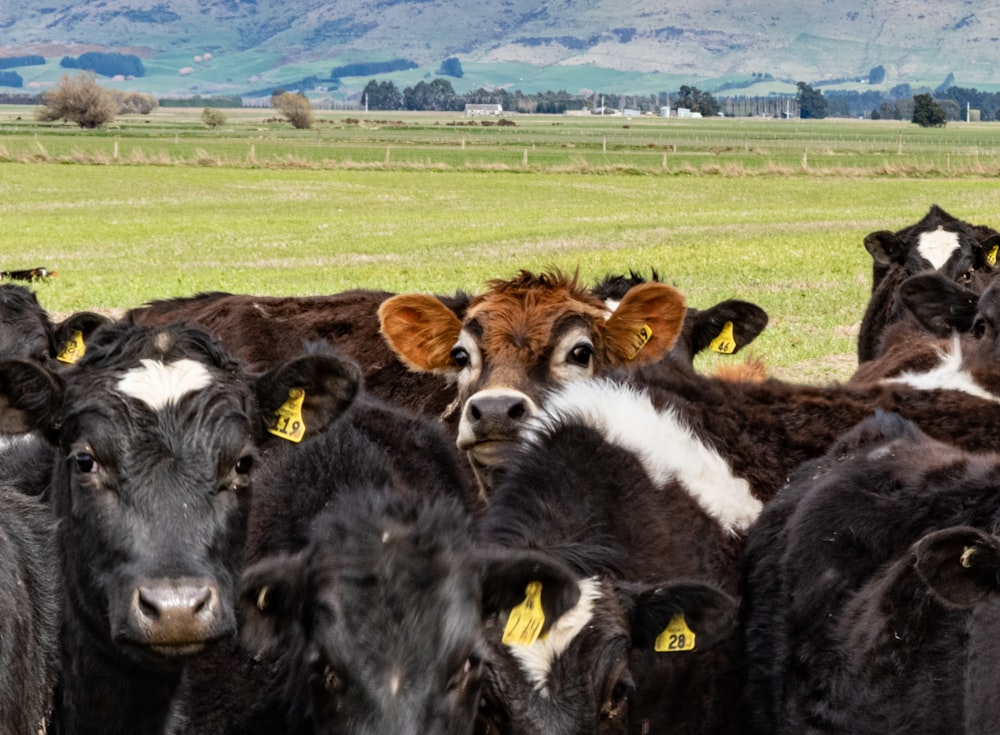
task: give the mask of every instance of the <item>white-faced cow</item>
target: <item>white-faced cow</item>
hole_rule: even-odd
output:
[[[486,291],[473,297],[462,315],[432,295],[413,294],[399,295],[385,301],[379,308],[382,334],[404,362],[415,371],[437,373],[455,381],[461,407],[456,444],[466,452],[486,495],[528,421],[536,414],[548,387],[577,379],[593,377],[608,369],[657,361],[669,351],[677,339],[686,312],[682,294],[669,285],[649,281],[629,289],[612,313],[604,302],[575,279],[559,273],[541,274],[522,272],[515,279],[490,281]]]
[[[882,339],[886,328],[906,317],[906,306],[901,303],[899,291],[903,282],[916,273],[933,270],[955,282],[978,293],[990,278],[1000,245],[1000,234],[991,228],[959,220],[933,204],[921,221],[896,232],[876,231],[865,237],[864,244],[873,259],[873,280],[871,296],[861,323],[858,339],[859,363],[876,358],[883,352]]]
[[[1000,625],[996,600],[1000,599],[1000,539],[995,535],[1000,523],[1000,454],[975,454],[932,440],[900,417],[885,413],[868,420],[833,446],[828,455],[799,469],[751,530],[746,555],[744,610],[748,665],[747,707],[752,714],[749,733],[772,734],[813,732],[854,734],[913,733],[989,733],[1000,727],[996,671]]]
[[[51,730],[60,733],[156,733],[164,731],[184,664],[217,641],[235,633],[234,592],[241,568],[253,465],[262,443],[325,428],[352,399],[360,378],[356,366],[326,355],[304,355],[253,380],[201,330],[175,328],[147,329],[112,324],[94,333],[83,359],[65,371],[53,372],[28,361],[0,361],[0,403],[5,424],[39,432],[52,442],[53,475],[48,494],[58,524],[57,545],[63,580],[62,667]]]

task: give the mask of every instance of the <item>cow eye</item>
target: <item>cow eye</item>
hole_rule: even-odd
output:
[[[977,315],[974,319],[970,331],[971,335],[976,339],[980,339],[985,335],[986,329],[986,323],[981,315]]]
[[[464,347],[456,346],[451,350],[450,355],[456,366],[460,368],[465,368],[470,363],[470,357],[468,352]]]
[[[77,470],[82,473],[87,474],[95,472],[97,468],[97,463],[93,456],[86,452],[76,452],[73,458],[76,464]]]
[[[628,699],[634,691],[635,686],[630,676],[625,676],[616,682],[610,693],[608,698],[601,710],[601,714],[608,719],[613,719],[617,718],[623,714],[623,709],[626,704]]]
[[[253,455],[245,455],[240,457],[236,463],[234,468],[236,473],[243,475],[248,474],[252,468],[254,461]]]
[[[973,271],[974,270],[970,269],[965,272],[959,276],[958,282],[961,284],[968,284],[972,282],[973,276]]]
[[[585,367],[589,365],[594,352],[592,345],[586,343],[577,345],[571,350],[570,355],[571,361],[580,366]]]

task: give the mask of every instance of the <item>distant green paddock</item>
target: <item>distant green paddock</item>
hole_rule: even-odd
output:
[[[442,292],[478,289],[487,278],[508,277],[521,268],[578,270],[588,281],[610,272],[656,269],[697,307],[734,297],[756,302],[770,313],[771,324],[752,349],[780,376],[815,382],[843,378],[853,369],[856,331],[870,290],[871,259],[862,246],[863,236],[876,229],[897,229],[921,219],[932,202],[973,223],[1000,226],[1000,126],[974,124],[927,131],[908,124],[823,121],[601,119],[540,116],[512,118],[514,127],[468,126],[462,115],[320,114],[316,130],[297,132],[268,110],[223,110],[230,122],[214,132],[199,125],[200,109],[158,111],[147,119],[122,119],[118,128],[93,131],[32,122],[29,108],[0,107],[0,270],[43,266],[60,271],[55,280],[35,286],[43,305],[57,313],[89,308],[124,309],[151,299],[217,289],[258,294],[317,294],[359,287]]]

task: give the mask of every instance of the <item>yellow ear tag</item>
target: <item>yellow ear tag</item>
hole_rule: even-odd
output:
[[[713,351],[724,354],[731,354],[735,351],[736,345],[733,330],[733,323],[730,321],[725,322],[721,331],[717,337],[709,344],[709,348]]]
[[[268,431],[277,436],[297,444],[304,438],[306,427],[302,415],[302,407],[305,395],[304,389],[292,388],[289,392],[288,399],[276,410],[273,418],[268,427]]]
[[[540,600],[542,584],[536,580],[527,584],[525,600],[511,610],[502,638],[502,644],[509,645],[529,646],[539,638],[545,619]]]
[[[997,261],[998,250],[1000,250],[1000,245],[994,245],[989,252],[985,256],[986,261],[989,266],[995,266]]]
[[[652,328],[645,324],[636,332],[632,352],[628,356],[629,360],[634,359],[637,355],[653,336]]]
[[[75,363],[84,355],[86,350],[83,336],[81,331],[75,331],[67,342],[63,346],[62,350],[57,354],[56,359],[62,363],[71,364]]]
[[[656,639],[654,645],[654,650],[658,652],[681,652],[694,650],[696,635],[687,625],[683,613],[677,613],[670,621],[664,630]]]

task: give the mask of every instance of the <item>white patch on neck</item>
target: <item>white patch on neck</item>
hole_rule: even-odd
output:
[[[544,639],[540,638],[528,646],[511,645],[507,648],[518,662],[521,668],[533,685],[544,697],[548,696],[547,682],[553,661],[568,649],[576,637],[591,620],[595,602],[601,598],[601,590],[597,578],[586,578],[579,581],[580,597],[576,605],[553,623]]]
[[[883,383],[901,383],[919,390],[956,390],[980,398],[1000,403],[1000,397],[986,390],[976,383],[972,375],[962,369],[962,358],[960,342],[957,337],[952,340],[952,346],[948,352],[938,350],[939,364],[925,373],[905,372],[894,378],[886,379]]]
[[[540,421],[535,431],[544,430],[546,423],[559,424],[561,417],[574,418],[602,433],[606,440],[636,454],[653,483],[661,485],[675,478],[706,512],[730,532],[745,529],[757,518],[763,503],[752,495],[747,480],[734,476],[728,464],[717,451],[693,433],[672,406],[658,412],[645,392],[606,380],[572,382],[547,398],[544,411],[548,418]]]
[[[951,256],[959,247],[959,237],[957,233],[945,231],[940,226],[937,230],[921,233],[918,239],[917,249],[921,256],[931,263],[934,269],[940,270]]]
[[[204,364],[190,359],[184,359],[168,364],[155,360],[143,359],[140,367],[128,371],[117,384],[120,391],[147,404],[152,410],[159,410],[178,400],[187,394],[201,389],[211,384],[211,375]]]

